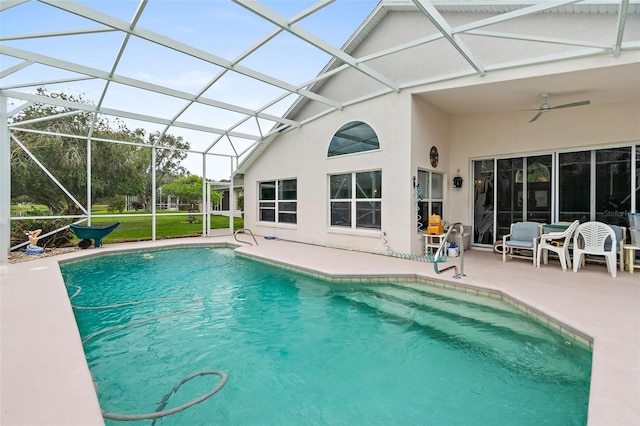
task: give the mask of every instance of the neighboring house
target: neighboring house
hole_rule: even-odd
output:
[[[377,7],[343,48],[352,58],[361,58],[363,73],[350,67],[309,87],[326,99],[355,100],[330,113],[322,102],[306,99],[294,104],[286,116],[303,124],[264,142],[259,152],[240,164],[239,173],[244,174],[245,226],[257,233],[302,242],[379,253],[385,252],[384,238],[395,252],[422,254],[426,217],[437,212],[449,223],[461,222],[473,227],[473,245],[489,247],[507,232],[512,221],[530,220],[546,223],[575,220],[626,220],[627,213],[640,211],[640,100],[637,95],[640,82],[640,10],[637,3],[629,4],[623,40],[618,39],[618,3],[573,4],[534,14],[516,16],[521,4],[469,2],[435,6],[446,22],[432,21],[412,3],[383,2]],[[386,56],[376,54],[404,44],[407,48]],[[497,20],[495,14],[513,11],[512,20]],[[401,91],[387,87],[385,77],[399,84]],[[624,39],[632,41],[633,50],[619,49]],[[450,31],[448,41],[434,26]],[[366,74],[364,63],[380,73]],[[463,179],[460,188],[452,185],[455,177]],[[330,62],[325,70],[339,67],[341,63]],[[613,208],[604,203],[611,198],[617,202]],[[545,101],[539,94],[550,93]],[[576,103],[573,107],[552,108]]]

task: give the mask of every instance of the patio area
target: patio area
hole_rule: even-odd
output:
[[[612,278],[604,265],[589,263],[577,273],[570,270],[563,272],[557,259],[539,268],[532,267],[531,261],[516,259],[502,263],[502,256],[488,251],[474,249],[464,253],[464,278],[453,279],[453,269],[438,275],[431,264],[353,251],[328,248],[279,240],[268,240],[258,237],[258,246],[241,245],[237,250],[239,254],[268,262],[283,264],[308,273],[339,279],[356,279],[360,277],[397,277],[404,280],[435,281],[449,285],[483,289],[503,294],[523,309],[545,318],[552,318],[555,325],[593,340],[593,362],[589,412],[589,425],[640,425],[640,354],[640,275],[618,271],[617,278]],[[65,287],[57,262],[121,250],[142,250],[172,246],[195,245],[239,245],[231,236],[224,236],[109,245],[16,264],[0,269],[1,313],[1,425],[83,425],[104,424]],[[451,259],[445,265],[458,264],[459,258]]]

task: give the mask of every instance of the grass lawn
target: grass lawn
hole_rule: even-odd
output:
[[[11,204],[10,211],[11,216],[28,216],[49,215],[51,214],[50,209],[46,206],[42,205],[22,204]]]
[[[98,226],[107,225],[120,221],[120,225],[113,231],[103,239],[103,243],[114,243],[132,241],[150,240],[151,236],[152,218],[135,216],[129,217],[100,217],[92,216],[92,225]],[[202,216],[195,215],[195,223],[189,223],[189,213],[175,216],[158,216],[156,220],[156,238],[159,239],[180,237],[197,236],[202,235]],[[220,215],[211,215],[211,229],[229,228],[229,217]],[[243,220],[240,218],[234,218],[234,230],[239,229],[243,227]]]
[[[92,225],[97,226],[109,225],[120,220],[120,225],[103,239],[103,243],[113,243],[135,241],[151,240],[152,219],[150,216],[144,217],[135,214],[149,214],[149,211],[138,211],[126,212],[124,217],[107,217],[108,213],[106,205],[94,205],[92,211]],[[167,216],[157,216],[156,223],[156,239],[196,236],[202,235],[202,216],[197,214],[191,217],[187,211],[183,214]],[[11,216],[25,216],[50,215],[48,208],[44,206],[22,205],[11,204]],[[223,229],[229,227],[229,217],[221,215],[211,215],[211,229]],[[234,218],[234,230],[242,228],[244,223],[243,218]],[[34,229],[38,227],[47,228],[41,224],[46,221],[42,219],[34,221],[33,225]],[[157,213],[180,213],[174,211],[170,212],[157,210]],[[72,242],[75,245],[81,240],[75,237]],[[55,226],[63,226],[64,222]]]

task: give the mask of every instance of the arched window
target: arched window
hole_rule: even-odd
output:
[[[379,149],[379,143],[378,138],[374,130],[367,124],[360,121],[353,121],[342,126],[335,134],[332,138],[328,151],[328,157],[330,157]]]

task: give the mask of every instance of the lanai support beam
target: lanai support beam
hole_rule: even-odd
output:
[[[209,230],[208,226],[210,215],[209,208],[210,200],[210,196],[207,192],[209,188],[207,181],[206,152],[205,154],[203,151],[202,156],[202,235],[203,237],[207,236]]]
[[[10,228],[11,189],[10,185],[11,181],[10,164],[10,140],[8,124],[7,105],[7,97],[0,95],[0,269],[6,267],[8,263],[9,250],[10,244]]]
[[[328,43],[297,25],[286,19],[262,4],[245,0],[233,0],[234,2],[256,14],[266,20],[328,54],[344,62],[354,69],[358,70],[369,77],[390,88],[396,92],[400,91],[399,84],[365,64],[359,62],[354,58],[343,51],[332,46]],[[303,94],[303,91],[298,91],[299,94]],[[341,105],[338,109],[342,109]]]
[[[151,147],[152,158],[151,159],[152,183],[152,194],[151,198],[152,206],[151,213],[152,211],[152,235],[151,237],[152,241],[156,241],[156,233],[157,217],[156,206],[157,202],[156,198],[157,194],[156,177],[156,147],[155,145]]]
[[[452,29],[446,21],[432,4],[423,0],[412,0],[417,7],[432,23],[444,36],[451,44],[462,56],[476,71],[481,76],[485,76],[485,71],[477,59],[473,55],[470,50],[458,36],[453,33]]]
[[[626,20],[627,11],[629,2],[628,0],[622,0],[620,6],[618,17],[617,32],[616,42],[613,51],[613,56],[617,57],[620,55],[622,42],[623,42],[624,31]]]
[[[233,157],[230,157],[230,171],[229,194],[229,229],[231,234],[233,235],[234,231],[235,207],[234,184],[234,161]]]

